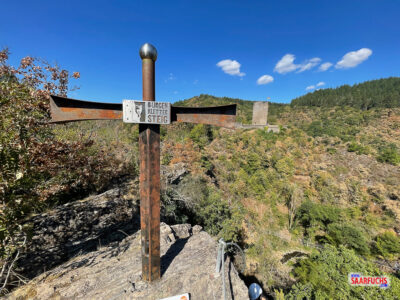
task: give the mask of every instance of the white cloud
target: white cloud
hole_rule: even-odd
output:
[[[283,74],[298,70],[298,73],[306,71],[311,69],[320,63],[321,59],[317,57],[312,58],[307,60],[300,64],[294,64],[295,58],[296,57],[292,54],[286,54],[279,60],[274,69],[274,71]]]
[[[300,65],[299,64],[299,68],[298,73],[308,70],[314,67],[320,63],[321,59],[317,57],[310,59],[305,61],[305,62]]]
[[[321,89],[319,88],[323,86],[327,83],[321,81],[316,84],[314,85],[307,86],[305,90],[307,91],[315,89],[317,90]]]
[[[258,77],[257,84],[259,85],[263,85],[273,82],[274,78],[272,76],[268,75],[264,75],[259,78]]]
[[[197,79],[193,81],[193,85],[194,83],[195,85],[200,81]]]
[[[237,61],[235,60],[225,59],[227,60],[223,60],[217,63],[217,66],[221,68],[225,73],[233,76],[237,76],[241,77],[245,76],[245,73],[241,72],[240,71],[241,64]]]
[[[354,67],[358,65],[367,59],[372,54],[372,50],[367,48],[363,48],[356,51],[352,51],[345,54],[341,60],[334,66],[338,69],[343,68],[350,68]]]
[[[166,83],[169,81],[175,80],[177,78],[172,74],[174,73],[169,73],[168,78],[163,81]]]
[[[318,70],[322,72],[328,70],[333,64],[329,62],[327,62],[322,64],[321,64]]]
[[[178,94],[178,91],[174,91],[173,94],[176,94],[174,95]]]
[[[294,65],[295,56],[292,54],[285,54],[281,59],[276,65],[274,69],[274,71],[279,73],[282,74],[283,74],[294,71],[294,70],[298,69],[299,66],[295,64]]]

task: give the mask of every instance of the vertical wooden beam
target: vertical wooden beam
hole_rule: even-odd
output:
[[[159,279],[161,275],[160,268],[160,125],[139,124],[139,142],[140,164],[140,203],[142,259],[142,278],[146,281],[153,281]],[[139,52],[142,59],[143,91],[143,101],[155,101],[155,61],[157,57],[157,53],[155,48],[149,44],[144,44]]]

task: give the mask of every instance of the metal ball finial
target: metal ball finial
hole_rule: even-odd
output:
[[[145,43],[140,49],[139,53],[141,58],[142,59],[149,58],[153,60],[154,61],[156,61],[157,57],[157,51],[155,47],[149,43]]]

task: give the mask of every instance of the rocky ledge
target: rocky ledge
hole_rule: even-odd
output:
[[[222,277],[215,274],[215,269],[217,249],[217,241],[197,226],[192,227],[188,224],[175,225],[171,226],[161,223],[161,279],[153,283],[144,282],[141,278],[141,258],[140,231],[127,237],[121,241],[112,242],[106,246],[101,247],[96,251],[76,256],[65,263],[36,277],[28,283],[7,296],[7,299],[160,299],[189,292],[192,299],[223,299]],[[228,299],[248,299],[248,294],[246,286],[240,278],[231,262],[227,259],[225,263],[226,294]]]
[[[28,241],[19,258],[17,272],[26,278],[31,279],[67,261],[72,257],[95,250],[102,245],[106,245],[111,242],[120,241],[128,234],[132,234],[140,230],[139,203],[137,195],[133,194],[137,190],[137,186],[132,182],[128,182],[101,194],[92,196],[80,201],[71,202],[57,207],[47,212],[29,218],[23,225],[28,237]]]

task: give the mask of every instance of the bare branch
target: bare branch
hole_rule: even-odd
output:
[[[3,285],[0,289],[0,293],[4,290],[6,286],[10,275],[15,262],[18,260],[20,252],[19,248],[15,257],[11,263],[8,269],[7,275],[3,283]],[[26,241],[26,236],[24,236],[24,240],[21,246],[19,247],[21,248],[25,245]]]

